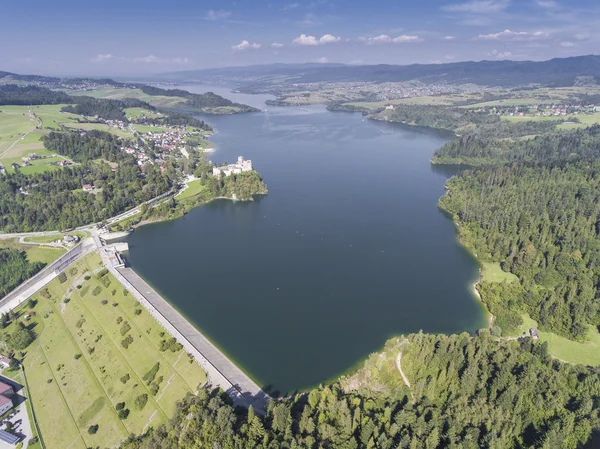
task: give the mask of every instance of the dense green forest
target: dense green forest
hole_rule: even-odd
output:
[[[240,109],[240,112],[254,112],[259,110],[250,106],[233,102],[211,92],[200,94],[191,93],[181,89],[163,89],[147,85],[142,84],[135,86],[147,94],[154,96],[162,96],[181,97],[188,100],[184,103],[178,106],[179,108],[202,110],[206,108],[210,109],[222,107],[231,107]]]
[[[179,403],[168,426],[155,429],[140,437],[132,437],[122,445],[122,449],[253,448],[409,448],[418,449],[453,448],[476,449],[480,448],[505,449],[529,447],[575,449],[590,440],[593,431],[599,429],[600,378],[597,372],[583,367],[558,363],[548,356],[546,345],[527,339],[521,342],[494,341],[486,330],[476,339],[466,334],[447,336],[415,334],[405,340],[391,339],[382,353],[373,355],[356,374],[337,383],[284,399],[271,401],[265,417],[258,416],[253,410],[232,409],[223,396],[201,389],[197,396],[189,395]],[[400,350],[402,366],[411,384],[410,389],[404,384],[397,367]]]
[[[60,111],[86,116],[96,116],[108,120],[119,120],[126,121],[124,108],[143,108],[152,111],[156,110],[154,107],[147,103],[137,99],[128,98],[121,100],[100,99],[86,96],[73,96],[68,102],[73,104],[63,107]]]
[[[461,240],[482,259],[500,262],[505,270],[513,272],[522,280],[520,285],[495,287],[482,285],[481,291],[484,301],[491,303],[501,325],[512,327],[518,322],[515,312],[526,311],[543,327],[571,338],[582,339],[587,329],[586,324],[600,326],[600,307],[598,285],[600,273],[600,160],[553,165],[529,165],[523,164],[467,171],[451,179],[447,185],[449,192],[440,201],[440,206],[454,215],[460,226]]]
[[[101,158],[109,161],[116,162],[124,159],[128,162],[134,162],[130,156],[120,150],[120,147],[127,144],[125,140],[113,134],[104,131],[92,130],[85,133],[80,133],[75,131],[63,132],[51,132],[43,137],[44,146],[47,149],[68,157],[77,162],[82,162]]]
[[[105,220],[141,203],[149,200],[171,189],[173,182],[168,173],[161,174],[157,166],[145,166],[142,175],[133,158],[129,164],[123,162],[115,172],[107,163],[95,162],[87,162],[80,165],[33,175],[23,175],[18,172],[0,177],[0,230],[7,233],[12,232],[42,231],[71,228]],[[84,193],[81,189],[83,184],[90,184],[101,190],[95,194]],[[27,195],[20,193],[20,189],[27,191]]]
[[[44,263],[40,262],[30,263],[27,259],[25,252],[12,249],[0,249],[0,299],[23,282],[34,275],[44,267]]]
[[[594,125],[587,128],[570,131],[558,131],[541,135],[531,139],[515,140],[506,140],[482,138],[472,133],[462,136],[445,145],[437,151],[433,159],[433,163],[464,163],[472,165],[491,164],[500,164],[514,162],[545,162],[562,161],[582,159],[591,160],[597,159],[600,155],[600,125]]]
[[[25,86],[20,86],[12,84],[0,85],[0,105],[35,105],[70,103],[73,98],[62,92],[53,91],[49,89],[31,85]]]

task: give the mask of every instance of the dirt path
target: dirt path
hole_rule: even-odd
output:
[[[407,377],[403,371],[402,368],[401,364],[402,352],[402,348],[401,348],[396,358],[396,365],[406,386],[407,386],[410,392],[413,405],[416,401],[416,400],[412,391],[410,383]],[[409,341],[405,340],[402,345],[409,343],[407,342]]]

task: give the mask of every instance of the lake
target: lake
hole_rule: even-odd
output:
[[[270,194],[253,202],[216,201],[192,211],[182,219],[140,227],[129,238],[128,263],[262,386],[282,393],[305,389],[335,378],[353,368],[393,336],[420,331],[450,333],[475,330],[486,325],[485,313],[471,292],[471,285],[478,277],[478,264],[457,242],[453,222],[436,207],[447,179],[458,169],[451,167],[432,167],[429,161],[435,150],[449,140],[449,135],[395,124],[365,120],[360,114],[327,112],[323,106],[297,107],[265,107],[263,96],[229,94],[226,89],[209,88],[236,101],[249,103],[269,111],[253,114],[204,118],[215,128],[213,162],[232,162],[240,155],[251,160],[268,185]],[[188,90],[203,91],[202,86],[187,86]]]

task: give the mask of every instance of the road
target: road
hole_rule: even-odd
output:
[[[95,251],[96,247],[92,239],[88,238],[80,244],[62,256],[56,261],[49,265],[34,276],[20,285],[0,300],[0,314],[5,313],[13,309],[28,299],[34,294],[58,276],[59,271],[63,271],[69,265],[75,262],[91,252]],[[59,270],[56,268],[63,268]]]
[[[93,237],[104,264],[111,273],[162,326],[165,330],[181,344],[195,359],[206,372],[211,385],[222,388],[232,399],[234,404],[247,407],[251,404],[257,413],[263,414],[270,398],[257,384],[194,327],[172,306],[130,268],[117,268],[113,267],[104,250],[100,239],[95,232]]]

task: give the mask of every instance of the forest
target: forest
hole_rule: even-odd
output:
[[[23,282],[31,277],[44,267],[44,263],[40,262],[31,263],[27,259],[25,252],[20,251],[13,249],[0,249],[0,299]]]
[[[77,162],[83,162],[98,159],[104,159],[112,162],[116,162],[124,160],[135,163],[131,157],[120,150],[120,146],[127,145],[127,141],[113,134],[104,131],[96,130],[91,130],[83,134],[75,131],[63,132],[51,132],[43,137],[44,148],[68,157]]]
[[[12,84],[0,85],[0,105],[34,105],[55,104],[68,103],[72,101],[72,97],[62,92],[54,91],[44,88],[31,85],[25,86],[20,86]]]
[[[80,165],[31,175],[24,175],[18,172],[0,177],[0,230],[7,233],[16,232],[42,231],[72,228],[102,221],[172,189],[174,180],[167,173],[161,174],[157,166],[145,166],[143,175],[133,160],[128,164],[123,162],[115,172],[108,164],[101,162],[85,162]],[[91,184],[98,190],[96,194],[84,193],[81,187],[85,184]],[[27,196],[21,193],[21,189],[28,192]]]
[[[162,96],[181,97],[188,100],[178,107],[186,109],[192,109],[201,110],[205,108],[232,107],[239,108],[241,112],[256,112],[258,109],[245,105],[233,102],[211,92],[200,94],[191,93],[181,89],[163,89],[153,86],[141,84],[135,86],[148,95],[157,96]]]
[[[597,159],[600,155],[600,125],[594,125],[587,128],[568,131],[558,131],[540,135],[532,139],[514,140],[506,140],[483,138],[472,133],[466,134],[448,143],[437,151],[433,159],[433,163],[466,164],[470,165],[501,164],[515,162],[549,162],[575,160],[579,159],[592,160]]]
[[[391,339],[381,353],[374,354],[355,374],[332,385],[319,387],[309,392],[270,402],[264,418],[250,409],[234,409],[223,395],[201,388],[198,395],[189,395],[179,403],[168,426],[150,430],[144,435],[131,437],[121,445],[122,449],[253,448],[382,448],[433,449],[437,448],[492,449],[508,449],[525,447],[575,449],[590,441],[594,432],[600,429],[599,405],[600,395],[600,378],[598,372],[584,367],[559,363],[548,356],[546,344],[526,339],[521,342],[496,341],[485,329],[476,339],[466,334],[448,336],[416,334],[404,339]],[[400,353],[406,374],[410,380],[410,389],[404,384],[397,368],[397,358]]]
[[[500,262],[504,269],[518,275],[521,284],[500,286],[481,285],[482,297],[498,315],[497,323],[512,329],[518,323],[518,311],[526,312],[539,322],[541,327],[573,339],[583,339],[587,330],[586,325],[600,326],[600,307],[598,285],[600,274],[600,160],[544,165],[534,164],[518,164],[464,172],[448,181],[448,194],[440,200],[440,206],[451,213],[460,225],[460,239],[482,259]]]

